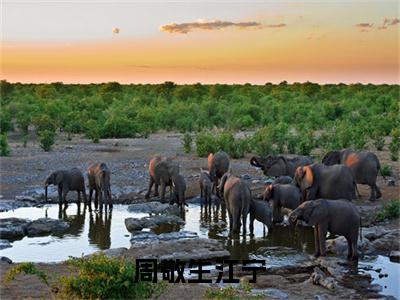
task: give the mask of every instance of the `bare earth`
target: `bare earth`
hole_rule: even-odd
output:
[[[23,148],[17,137],[10,137],[10,142],[12,153],[10,157],[1,157],[1,163],[0,200],[13,199],[17,196],[25,194],[29,196],[29,191],[41,188],[45,179],[50,172],[59,169],[78,167],[84,172],[90,164],[97,162],[106,162],[112,171],[112,184],[119,193],[118,201],[122,203],[129,203],[143,201],[148,182],[147,168],[149,159],[156,154],[174,157],[180,164],[181,172],[186,177],[188,189],[187,198],[199,195],[198,179],[199,169],[207,167],[207,159],[198,157],[194,152],[184,155],[181,143],[181,134],[175,134],[165,133],[152,135],[148,138],[128,139],[113,139],[103,140],[98,144],[94,144],[87,140],[76,136],[71,141],[67,141],[65,137],[58,138],[57,144],[51,152],[43,152],[35,142],[29,140],[27,148]],[[310,276],[310,270],[297,270],[297,272],[282,274],[265,274],[258,278],[257,288],[274,288],[284,290],[292,298],[311,298],[316,294],[330,298],[337,297],[348,298],[354,290],[341,289],[340,294],[331,294],[321,287],[310,284],[304,284],[302,279]],[[388,164],[392,166],[396,186],[387,186],[385,181],[380,175],[378,182],[383,195],[382,199],[372,203],[368,201],[369,195],[369,186],[359,186],[359,190],[362,195],[362,199],[355,202],[362,210],[364,214],[370,215],[375,212],[388,200],[399,198],[399,164],[391,161],[387,150],[376,152],[382,164]],[[28,298],[56,298],[57,294],[33,276],[18,276],[16,280],[9,284],[1,284],[1,299]],[[186,284],[184,285],[168,285],[166,291],[158,298],[163,299],[198,299],[202,298],[207,287],[200,285]],[[254,179],[252,188],[256,197],[263,191],[263,183],[256,180],[265,178],[261,171],[249,165],[249,154],[246,158],[233,160],[231,164],[233,172],[238,175],[248,174]],[[52,275],[53,284],[57,277],[69,272],[65,264],[38,264],[39,268]],[[0,274],[3,279],[5,273],[12,265],[0,262]],[[399,226],[397,221],[386,226]],[[355,293],[352,297],[361,298],[360,294]]]

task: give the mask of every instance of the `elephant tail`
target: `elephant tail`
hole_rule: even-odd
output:
[[[381,176],[386,180],[386,176],[382,173],[382,170],[379,159],[377,159],[377,168]]]

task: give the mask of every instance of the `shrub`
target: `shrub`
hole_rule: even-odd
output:
[[[27,274],[33,275],[37,276],[39,280],[40,280],[47,285],[49,285],[48,282],[48,278],[46,274],[38,269],[36,267],[32,262],[24,262],[26,263],[21,263],[15,266],[7,272],[4,278],[6,283],[8,283],[15,279],[16,276],[22,273]]]
[[[310,155],[315,146],[315,142],[314,139],[313,134],[310,130],[309,132],[306,132],[300,133],[297,148],[297,154],[304,155]]]
[[[5,133],[13,129],[13,127],[11,115],[10,113],[2,108],[2,109],[0,112],[0,133]]]
[[[383,221],[386,219],[391,219],[398,218],[400,215],[400,201],[398,200],[391,200],[384,204],[384,205],[376,214],[375,220],[378,221]]]
[[[372,134],[373,143],[376,149],[379,151],[383,150],[385,143],[384,137],[382,132],[375,130]]]
[[[193,140],[193,138],[191,134],[187,132],[183,135],[182,142],[183,148],[185,153],[190,153],[192,149],[191,148]]]
[[[253,136],[251,140],[251,147],[255,152],[257,155],[264,156],[270,154],[275,154],[275,150],[273,146],[273,139],[267,127],[262,127],[264,128],[259,129]]]
[[[134,282],[136,273],[135,264],[122,258],[108,258],[104,254],[94,255],[88,258],[72,258],[67,261],[69,265],[78,269],[78,276],[71,275],[66,277],[61,277],[59,282],[61,286],[61,293],[68,298],[79,297],[85,299],[140,299],[149,298],[153,293],[161,291],[164,286],[162,283],[155,284],[150,282]]]
[[[218,146],[214,137],[211,133],[207,132],[201,132],[197,134],[195,142],[196,144],[196,151],[198,156],[201,157],[207,157],[209,153],[214,153],[218,150]]]
[[[392,139],[389,145],[389,149],[391,158],[392,161],[396,161],[399,159],[400,141],[400,130],[397,128],[396,128],[391,131],[391,137]]]
[[[392,167],[390,165],[386,164],[385,164],[383,165],[382,166],[380,172],[382,176],[390,176],[392,173]]]
[[[8,144],[7,135],[5,134],[0,134],[0,155],[3,156],[8,156],[10,153],[10,149]]]
[[[38,133],[40,146],[43,150],[47,152],[51,150],[55,142],[55,132],[50,130],[45,130]]]
[[[85,133],[88,138],[92,140],[93,143],[99,143],[100,137],[100,130],[99,126],[95,120],[89,120],[86,122],[86,126]]]
[[[28,140],[28,136],[29,138],[28,134],[24,134],[23,133],[22,138],[23,147],[26,148],[27,146]]]

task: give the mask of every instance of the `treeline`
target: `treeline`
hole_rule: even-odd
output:
[[[191,132],[200,132],[215,128],[221,128],[232,131],[255,129],[261,128],[260,140],[267,139],[265,149],[271,146],[273,151],[284,150],[290,152],[307,152],[307,149],[294,149],[314,147],[319,145],[306,145],[305,139],[312,139],[313,143],[317,140],[327,148],[342,148],[348,146],[362,149],[370,139],[379,148],[383,147],[385,136],[398,137],[399,119],[399,85],[354,85],[336,84],[320,85],[312,83],[279,84],[251,85],[226,85],[222,84],[210,85],[197,84],[191,85],[177,85],[171,81],[160,84],[138,84],[124,85],[114,82],[99,84],[12,84],[6,81],[1,81],[1,118],[0,129],[3,134],[11,130],[19,129],[25,135],[28,131],[29,126],[34,126],[41,140],[54,138],[58,128],[70,135],[80,133],[96,142],[101,138],[119,138],[144,136],[162,129],[170,131]]]

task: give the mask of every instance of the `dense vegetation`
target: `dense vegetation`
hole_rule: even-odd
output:
[[[242,85],[177,85],[172,82],[154,85],[122,85],[116,82],[84,85],[79,84],[67,85],[61,83],[43,84],[12,84],[2,80],[1,85],[1,116],[0,129],[3,134],[16,129],[22,132],[22,142],[26,143],[26,135],[30,126],[34,126],[43,149],[49,151],[59,129],[70,135],[81,132],[96,143],[101,138],[114,137],[118,138],[144,136],[159,130],[187,132],[202,132],[195,137],[198,148],[204,148],[202,141],[208,141],[216,135],[207,132],[214,128],[224,129],[228,131],[221,136],[222,142],[214,141],[213,149],[220,148],[221,144],[232,143],[229,147],[236,151],[233,156],[240,157],[243,152],[252,151],[262,154],[271,152],[284,153],[282,152],[308,154],[313,149],[319,147],[327,150],[348,147],[363,149],[369,141],[377,149],[382,149],[385,145],[385,136],[393,136],[389,148],[393,154],[392,159],[397,159],[400,145],[399,118],[399,85],[343,85],[321,85],[310,83],[252,85],[248,84]],[[251,140],[238,139],[232,140],[230,132],[259,129]],[[196,149],[200,156],[209,149]],[[186,146],[191,145],[187,139]]]

